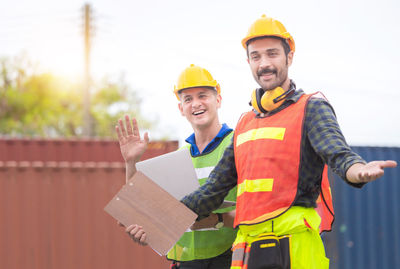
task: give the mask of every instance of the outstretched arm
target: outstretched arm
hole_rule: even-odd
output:
[[[392,160],[388,160],[386,161],[373,161],[366,164],[358,163],[352,165],[346,172],[346,176],[349,181],[353,183],[364,183],[373,181],[383,176],[385,168],[393,168],[397,166],[397,162]]]
[[[355,187],[360,187],[364,185],[363,183],[369,182],[377,179],[383,176],[385,168],[390,168],[398,166],[395,161],[374,161],[367,163],[348,146],[341,131],[332,107],[326,100],[318,98],[311,98],[307,106],[306,123],[307,137],[313,149],[332,170],[335,173]]]
[[[149,141],[148,132],[145,133],[143,139],[141,139],[139,130],[137,122],[134,117],[131,122],[129,115],[125,115],[125,125],[122,119],[119,119],[118,124],[115,128],[117,133],[120,147],[121,153],[125,161],[126,167],[126,182],[133,176],[136,171],[136,167],[135,166],[147,148]]]

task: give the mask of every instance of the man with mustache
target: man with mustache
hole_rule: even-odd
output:
[[[319,232],[321,219],[315,209],[320,192],[324,165],[329,165],[333,172],[339,175],[351,186],[360,188],[366,183],[377,179],[383,175],[385,168],[396,167],[396,161],[375,161],[367,163],[348,146],[338,124],[332,107],[321,93],[305,94],[303,90],[297,89],[295,84],[288,76],[288,70],[292,63],[295,49],[294,40],[279,21],[264,15],[252,24],[242,43],[247,52],[248,62],[254,78],[261,87],[252,93],[251,103],[254,109],[242,115],[236,127],[233,142],[226,150],[221,160],[209,176],[208,181],[196,191],[181,200],[184,204],[198,214],[200,219],[219,207],[228,191],[237,185],[237,204],[234,226],[240,228],[233,246],[233,255],[231,269],[248,268],[290,268],[301,269],[329,268],[329,264]]]
[[[200,184],[204,183],[209,173],[218,162],[227,146],[231,143],[233,132],[226,124],[221,124],[218,117],[218,110],[221,105],[222,98],[220,94],[220,86],[207,70],[198,66],[191,65],[180,74],[174,93],[179,101],[178,106],[181,113],[192,126],[194,133],[185,140],[188,144],[184,146],[190,150],[193,162]],[[171,268],[190,269],[229,269],[231,262],[232,253],[230,249],[236,235],[237,229],[233,229],[234,205],[215,211],[205,218],[195,223],[192,227],[192,231],[187,231],[169,252],[167,258],[174,261]],[[121,151],[126,163],[126,179],[131,178],[136,171],[135,164],[139,161],[147,146],[149,140],[146,132],[142,140],[135,119],[131,121],[127,115],[124,123],[121,119],[116,129],[120,144]],[[146,245],[146,234],[142,227],[134,224],[127,227],[126,231],[133,240],[142,245]],[[234,203],[236,199],[236,189],[232,189],[223,199]]]

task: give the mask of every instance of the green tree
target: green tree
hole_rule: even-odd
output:
[[[49,73],[37,73],[31,64],[25,59],[17,59],[11,60],[3,57],[0,62],[0,135],[39,137],[77,137],[82,136],[83,101],[83,86],[79,83],[73,83]],[[125,114],[133,115],[140,120],[142,128],[150,129],[152,123],[143,118],[140,113],[140,100],[135,92],[131,90],[124,80],[113,82],[108,79],[104,79],[92,89],[91,106],[90,110],[93,121],[93,129],[96,137],[109,138],[114,137],[114,127],[118,119]]]
[[[154,123],[147,120],[143,117],[140,111],[140,105],[141,101],[135,92],[131,90],[123,78],[122,78],[117,82],[111,82],[107,79],[104,79],[97,88],[98,90],[93,94],[92,99],[91,114],[94,120],[94,124],[93,129],[96,134],[101,137],[109,137],[114,135],[115,126],[118,119],[123,117],[126,114],[133,116],[140,122],[141,128],[150,129]]]

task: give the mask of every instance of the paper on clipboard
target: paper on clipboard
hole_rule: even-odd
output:
[[[166,255],[168,252],[184,233],[194,222],[197,217],[196,214],[143,174],[138,171],[121,189],[106,206],[104,210],[125,226],[136,224],[142,226],[147,236],[146,240],[150,247],[160,255]]]
[[[183,149],[165,154],[143,161],[136,163],[136,169],[144,174],[178,200],[180,200],[186,195],[196,190],[200,186],[191,158],[188,148]]]

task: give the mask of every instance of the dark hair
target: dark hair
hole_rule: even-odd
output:
[[[289,45],[287,41],[284,39],[280,37],[276,36],[260,36],[258,37],[257,37],[250,39],[246,42],[246,46],[247,56],[249,56],[248,50],[248,46],[251,42],[262,39],[267,38],[272,38],[280,40],[284,49],[284,52],[286,56],[286,58],[288,54],[291,50]]]

